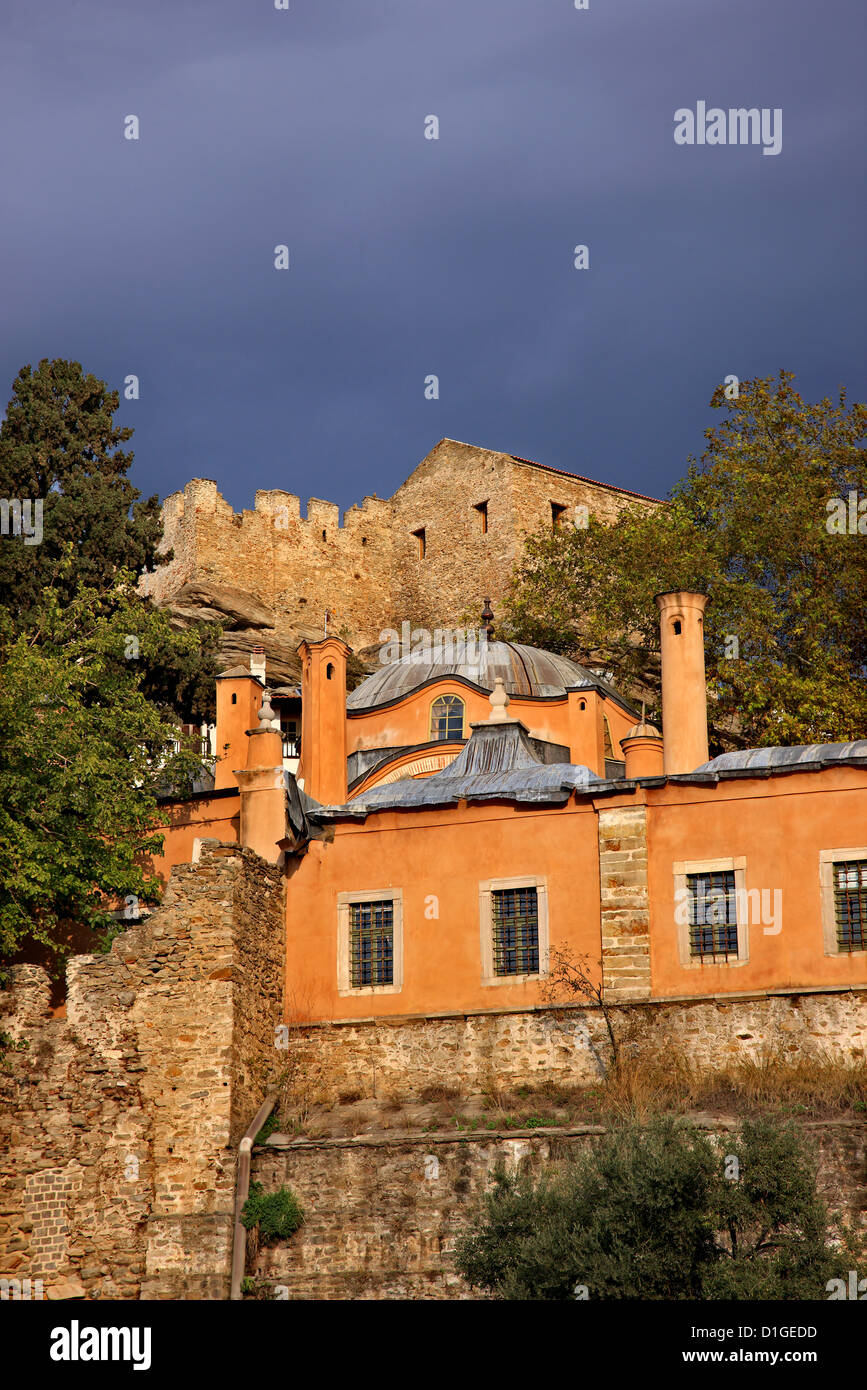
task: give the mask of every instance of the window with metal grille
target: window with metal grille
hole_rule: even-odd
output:
[[[494,973],[499,976],[539,974],[539,945],[537,889],[533,887],[492,890],[493,961]]]
[[[688,874],[686,880],[689,897],[689,921],[690,955],[697,958],[715,960],[738,956],[737,902],[734,870]]]
[[[834,903],[838,950],[850,952],[867,949],[867,868],[867,860],[834,863],[834,876]]]
[[[391,900],[350,903],[350,971],[351,987],[393,985],[393,904]]]
[[[431,708],[431,741],[461,740],[463,736],[464,716],[464,703],[458,696],[446,695],[435,700]]]

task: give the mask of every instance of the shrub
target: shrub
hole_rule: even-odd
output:
[[[842,1274],[843,1257],[829,1245],[826,1212],[818,1197],[813,1166],[792,1126],[744,1122],[740,1135],[727,1136],[722,1147],[696,1128],[667,1116],[644,1127],[625,1123],[563,1169],[551,1170],[535,1185],[527,1175],[509,1176],[500,1168],[476,1226],[457,1245],[457,1267],[469,1283],[504,1299],[558,1300],[575,1298],[576,1285],[586,1285],[590,1299],[696,1300],[707,1299],[825,1299],[827,1279]]]
[[[297,1198],[292,1190],[284,1186],[272,1193],[265,1193],[261,1184],[253,1182],[250,1186],[250,1192],[241,1214],[242,1225],[248,1230],[258,1226],[260,1240],[264,1245],[289,1238],[303,1222],[303,1212]]]

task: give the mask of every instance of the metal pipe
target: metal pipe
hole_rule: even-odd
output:
[[[241,1213],[249,1195],[251,1153],[255,1137],[273,1110],[279,1093],[274,1090],[263,1102],[239,1144],[234,1215],[234,1226],[231,1273],[230,1301],[240,1300],[246,1256],[246,1230],[241,1221]]]

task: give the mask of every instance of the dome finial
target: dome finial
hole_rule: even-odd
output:
[[[504,680],[500,677],[495,677],[493,690],[489,696],[489,702],[492,709],[488,719],[488,723],[499,723],[512,722],[508,713],[508,707],[511,699],[505,689]]]
[[[280,724],[273,708],[270,703],[271,691],[266,687],[263,693],[263,701],[259,713],[259,731],[278,729],[279,731]]]
[[[481,616],[481,625],[486,637],[488,641],[492,640],[494,635],[494,615],[490,603],[490,598],[486,597],[484,600],[484,607]]]

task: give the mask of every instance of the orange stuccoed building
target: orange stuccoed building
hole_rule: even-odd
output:
[[[494,639],[488,607],[480,633],[444,637],[387,661],[346,697],[347,646],[335,637],[301,644],[302,687],[265,690],[264,670],[232,669],[218,679],[215,776],[195,798],[173,804],[160,871],[197,858],[202,839],[240,842],[283,870],[286,893],[286,1020],[300,1023],[532,1010],[551,1002],[545,979],[559,951],[588,958],[612,1003],[841,991],[867,986],[867,743],[757,749],[708,757],[703,631],[704,596],[680,592],[660,595],[664,738],[601,676],[550,652]],[[301,713],[300,751],[292,718]]]

